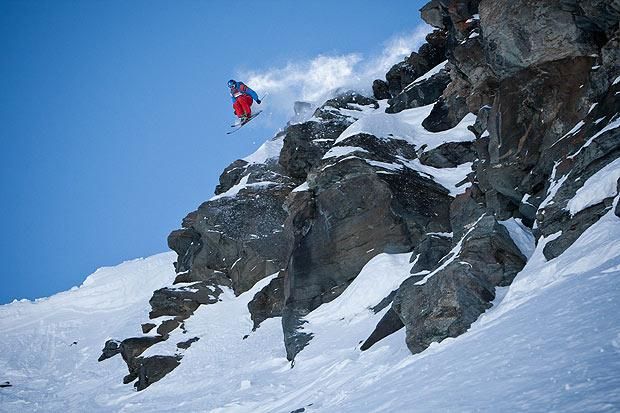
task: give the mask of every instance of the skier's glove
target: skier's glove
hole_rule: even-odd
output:
[[[257,99],[256,102],[257,104],[261,104],[261,100],[259,99]]]

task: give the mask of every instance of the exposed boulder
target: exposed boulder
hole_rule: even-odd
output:
[[[460,32],[467,30],[469,22],[472,16],[478,12],[479,0],[432,0],[420,9],[422,19],[429,24],[440,29],[455,29]]]
[[[357,119],[354,115],[355,111],[361,112],[361,107],[368,106],[374,108],[378,107],[377,101],[354,92],[346,92],[326,102],[316,110],[312,119],[303,123],[291,125],[287,127],[284,139],[284,145],[280,154],[279,161],[289,176],[295,179],[300,183],[305,179],[308,172],[331,147],[340,134],[352,123]]]
[[[400,330],[405,326],[398,314],[397,314],[391,307],[381,319],[369,337],[364,342],[360,348],[361,352],[370,348],[380,340]]]
[[[425,147],[420,148],[418,156],[422,164],[432,166],[436,168],[452,168],[468,162],[472,162],[478,158],[472,142],[447,142],[425,152]]]
[[[149,302],[152,309],[149,315],[150,319],[162,316],[173,316],[185,319],[192,315],[200,305],[216,303],[223,290],[217,285],[212,285],[201,282],[193,284],[191,289],[183,288],[165,287],[155,291]]]
[[[513,242],[505,227],[497,223],[493,216],[484,216],[479,219],[440,267],[429,274],[422,280],[418,281],[413,277],[402,283],[394,299],[392,308],[406,326],[406,341],[410,351],[414,354],[424,350],[433,342],[460,335],[488,308],[494,297],[494,287],[508,285],[525,264],[526,259]]]
[[[192,338],[182,342],[177,343],[176,346],[177,348],[182,349],[184,350],[189,348],[193,343],[199,341],[200,338],[198,337],[194,337]]]
[[[402,62],[395,65],[386,73],[386,78],[391,96],[396,96],[415,80],[427,72],[432,67],[427,60],[414,51],[412,54]]]
[[[448,130],[456,126],[469,112],[464,97],[451,95],[449,99],[442,97],[435,103],[429,115],[423,122],[422,126],[430,132],[438,132]]]
[[[397,113],[407,109],[423,106],[434,103],[439,98],[450,81],[450,73],[446,70],[441,70],[427,79],[417,81],[405,87],[403,91],[388,101],[390,106],[386,109],[386,113]]]
[[[270,281],[270,283],[257,293],[254,297],[248,304],[248,308],[250,312],[253,323],[253,330],[257,329],[262,322],[269,318],[278,317],[282,315],[282,311],[284,304],[284,274],[279,274],[279,276]]]
[[[151,356],[153,357],[140,358],[139,363],[140,366],[137,374],[138,378],[137,382],[134,385],[138,391],[145,389],[147,387],[153,383],[158,381],[171,371],[175,369],[180,363],[181,356]]]
[[[164,340],[166,337],[158,336],[146,336],[142,337],[135,337],[124,339],[120,343],[109,340],[103,350],[102,356],[98,359],[101,361],[120,353],[128,368],[129,373],[123,379],[123,384],[127,384],[138,378],[139,373],[142,363],[145,359],[139,356],[148,348]]]
[[[440,264],[441,259],[445,257],[452,248],[452,237],[448,234],[432,233],[426,235],[414,249],[411,259],[414,264],[410,272],[414,274],[428,273],[436,269]]]
[[[244,160],[237,160],[227,166],[219,178],[219,184],[220,185],[216,186],[215,193],[217,195],[221,194],[227,191],[235,185],[238,184],[241,179],[246,172],[246,168],[249,163]]]
[[[158,325],[154,324],[155,323],[143,323],[141,326],[142,332],[145,334],[149,332]]]
[[[418,54],[427,61],[430,67],[435,67],[446,59],[446,54],[447,32],[440,30],[435,30],[426,36],[426,43],[422,44],[418,50]]]
[[[373,95],[375,99],[380,100],[387,99],[391,98],[388,83],[380,79],[374,80],[372,85]]]
[[[98,360],[100,362],[104,360],[108,359],[118,354],[120,354],[121,349],[120,348],[120,341],[111,339],[111,340],[106,341],[106,342],[103,349],[102,348],[102,353]]]

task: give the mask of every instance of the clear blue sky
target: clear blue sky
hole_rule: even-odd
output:
[[[237,135],[224,135],[233,119],[225,81],[247,71],[264,71],[324,55],[358,53],[368,56],[380,53],[383,42],[393,36],[413,31],[420,23],[418,10],[425,1],[269,1],[55,1],[0,0],[0,167],[1,227],[0,304],[16,299],[47,296],[79,284],[98,267],[167,250],[166,236],[179,225],[183,217],[211,196],[222,168],[234,160],[249,154],[274,133],[274,119],[260,117]]]

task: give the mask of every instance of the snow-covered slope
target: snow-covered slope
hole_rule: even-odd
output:
[[[141,323],[148,320],[148,302],[153,290],[171,282],[174,277],[173,262],[176,256],[170,252],[143,259],[132,260],[114,267],[101,268],[87,278],[80,287],[46,298],[33,301],[24,300],[0,306],[0,382],[9,381],[13,387],[0,388],[0,412],[21,412],[34,411],[51,412],[68,411],[72,412],[85,411],[90,406],[99,411],[111,411],[119,409],[109,405],[111,400],[126,395],[131,389],[119,382],[118,377],[126,374],[126,366],[120,357],[104,363],[97,363],[103,342],[112,337],[137,334]]]
[[[541,242],[527,265],[510,287],[499,290],[493,308],[482,316],[465,335],[433,345],[421,354],[411,355],[404,344],[403,331],[388,337],[364,353],[358,349],[383,313],[374,314],[367,308],[376,304],[382,294],[343,294],[327,306],[310,313],[308,328],[316,337],[298,357],[293,367],[285,360],[279,319],[268,319],[253,333],[246,302],[271,279],[264,279],[249,291],[237,297],[228,290],[220,303],[200,308],[186,327],[201,338],[186,351],[183,364],[163,379],[140,393],[116,381],[126,367],[119,357],[100,363],[95,361],[108,334],[134,334],[138,322],[146,320],[145,303],[152,289],[170,280],[172,254],[163,254],[96,271],[80,288],[35,302],[18,302],[0,307],[2,338],[0,345],[0,380],[10,380],[14,387],[0,389],[0,410],[8,412],[25,411],[140,411],[287,412],[304,407],[306,412],[483,411],[614,411],[620,408],[620,332],[620,221],[611,211],[588,230],[562,256],[547,262],[541,252],[545,242]],[[383,254],[370,261],[347,291],[368,291],[370,278],[378,273],[390,271],[394,282],[386,283],[387,288],[398,283],[399,274],[405,278],[410,266],[407,259]]]

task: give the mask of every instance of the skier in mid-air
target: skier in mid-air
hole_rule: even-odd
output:
[[[237,82],[236,80],[232,79],[228,81],[228,87],[229,87],[235,115],[240,119],[241,124],[243,124],[250,120],[252,115],[251,107],[254,100],[258,104],[262,103],[258,97],[257,93],[242,82]]]

